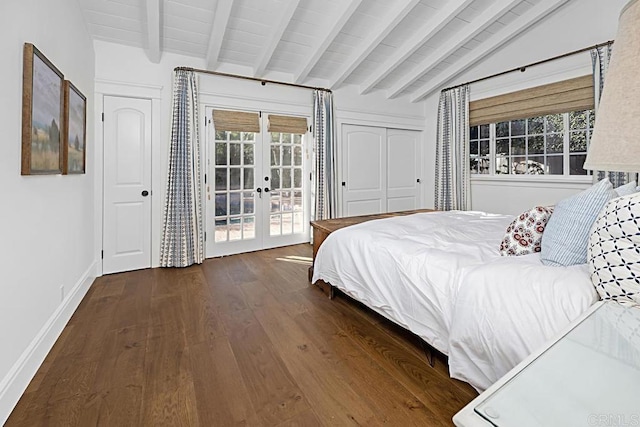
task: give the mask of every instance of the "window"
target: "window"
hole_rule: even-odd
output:
[[[470,127],[470,163],[471,173],[480,174],[490,174],[490,125],[480,125]]]
[[[469,106],[470,124],[470,169],[472,174],[505,175],[549,175],[564,176],[589,174],[583,168],[594,122],[593,77],[589,75],[483,99],[471,102]]]
[[[573,112],[569,114],[569,163],[570,175],[583,175],[590,174],[582,167],[586,159],[586,155],[592,133],[595,120],[595,115],[593,110]]]
[[[588,175],[587,171],[582,168],[585,158],[595,119],[593,110],[584,110],[565,113],[551,114],[543,116],[505,121],[489,124],[473,126],[470,129],[470,169],[472,174],[517,175]]]

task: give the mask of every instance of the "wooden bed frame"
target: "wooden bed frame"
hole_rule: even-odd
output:
[[[404,216],[418,213],[433,212],[433,209],[420,209],[414,210],[349,217],[315,221],[310,222],[313,229],[313,262],[308,271],[308,280],[312,283],[314,265],[317,253],[324,240],[333,232],[339,229],[349,226],[372,220],[400,216]],[[427,343],[417,335],[412,334],[418,339],[430,366],[434,368],[434,355],[437,350]],[[339,290],[329,283],[322,280],[317,280],[313,285],[317,286],[332,300]]]
[[[332,232],[345,227],[373,220],[399,216],[404,216],[418,213],[433,212],[433,209],[420,209],[416,210],[404,211],[386,213],[358,216],[346,217],[316,221],[312,221],[311,225],[313,229],[313,262],[314,264],[318,250],[324,241]],[[318,281],[317,284],[331,299],[332,295],[332,286],[322,281]],[[313,264],[309,267],[308,280],[311,282],[313,275]]]

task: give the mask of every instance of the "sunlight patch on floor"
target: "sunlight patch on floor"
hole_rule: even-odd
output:
[[[284,257],[280,257],[275,259],[279,261],[290,262],[307,265],[312,265],[312,258],[310,257],[296,256],[288,256]]]

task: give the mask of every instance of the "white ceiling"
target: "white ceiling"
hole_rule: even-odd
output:
[[[570,0],[187,0],[78,0],[92,36],[96,39],[143,48],[152,62],[159,62],[164,51],[205,59],[209,70],[241,70],[244,75],[267,78],[271,75],[284,76],[287,81],[303,84],[312,83],[335,89],[345,84],[357,85],[361,94],[381,90],[389,98],[406,97],[414,103],[449,84],[453,78]]]

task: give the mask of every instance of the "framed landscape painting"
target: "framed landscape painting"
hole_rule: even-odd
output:
[[[64,85],[64,104],[65,130],[63,138],[63,174],[81,174],[85,173],[86,157],[86,97],[70,82],[65,80]]]
[[[26,42],[24,46],[23,69],[22,141],[22,160],[21,171],[22,175],[47,174],[62,174],[63,84],[64,78],[62,73],[33,45]]]

